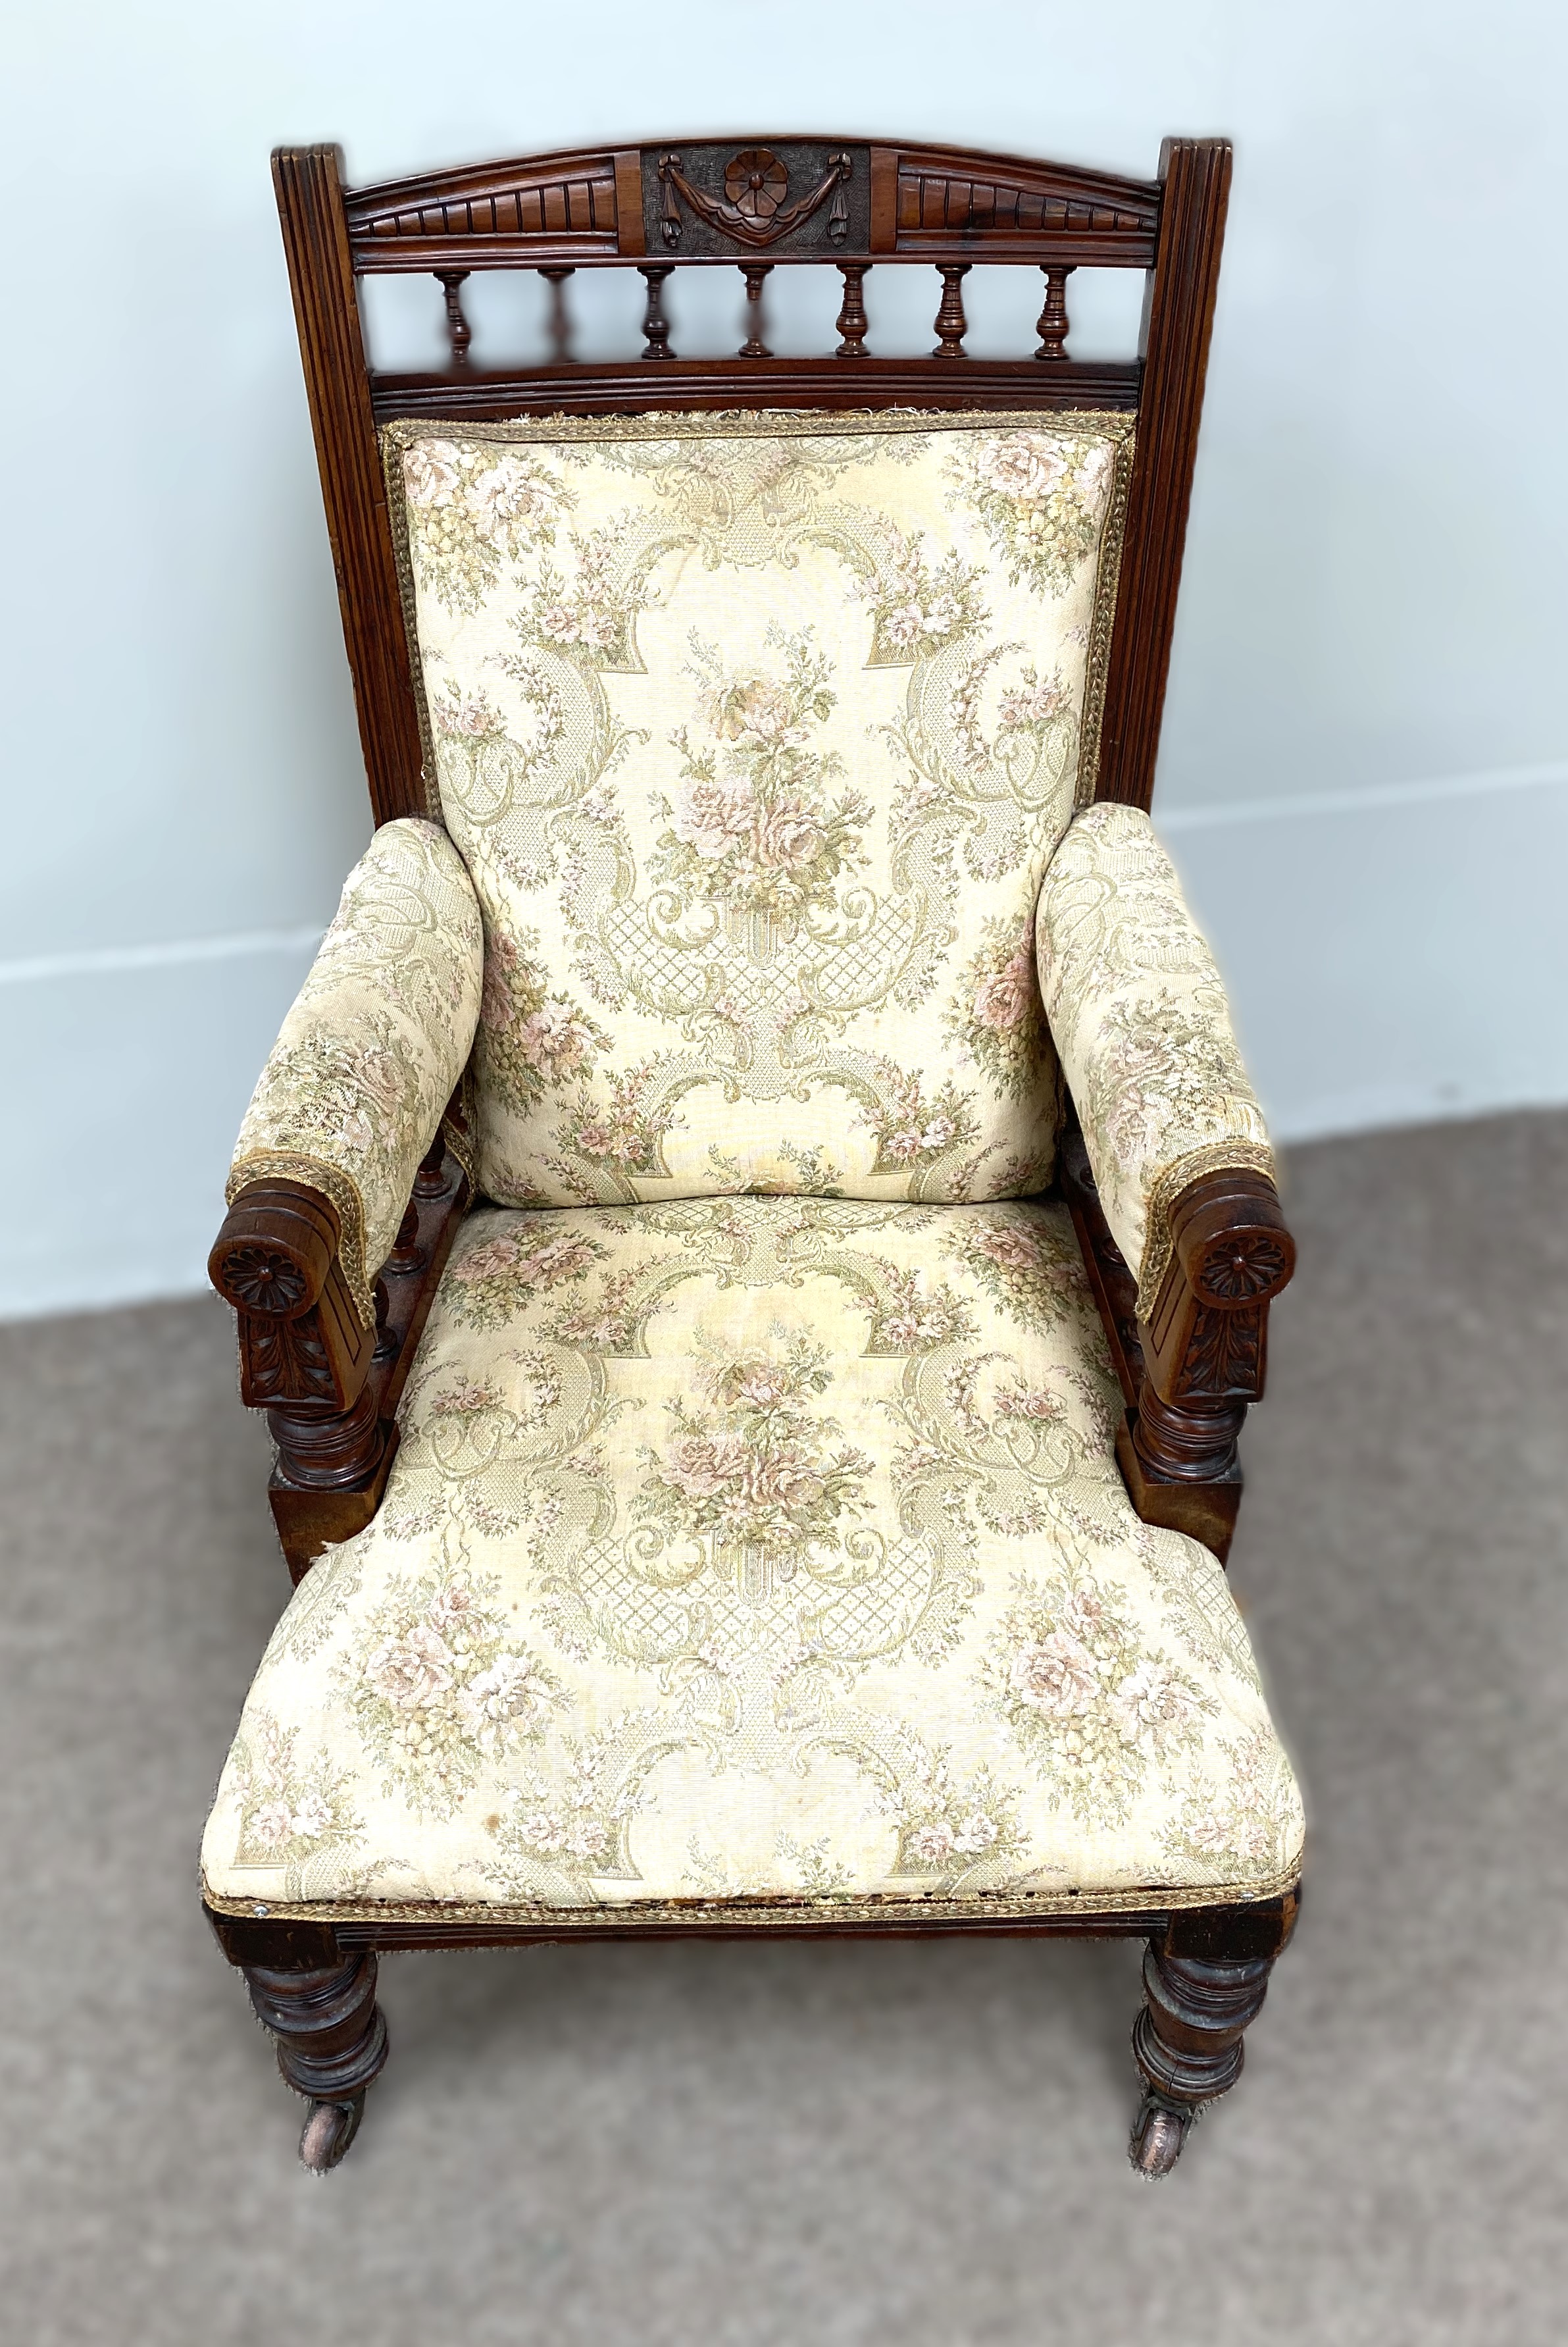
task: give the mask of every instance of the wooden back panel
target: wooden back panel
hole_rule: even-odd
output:
[[[1139,426],[1102,727],[1099,797],[1150,805],[1231,169],[1227,141],[1167,139],[1153,182],[955,149],[791,137],[569,151],[344,190],[335,147],[277,149],[273,167],[374,819],[425,811],[419,737],[376,433],[377,423],[403,414],[458,421],[532,412],[579,414],[777,406],[835,409],[912,405],[961,411],[1108,406],[1136,411]],[[460,287],[480,269],[537,269],[552,285],[557,356],[541,367],[490,374],[471,367]],[[436,274],[446,293],[452,364],[441,374],[377,374],[367,366],[355,279],[386,272]],[[740,267],[753,322],[744,349],[731,359],[682,360],[671,352],[661,292],[675,267]],[[976,261],[1036,265],[1045,275],[1038,354],[1021,361],[966,356],[962,279]],[[1137,268],[1148,272],[1139,359],[1086,365],[1066,358],[1068,276],[1078,266]],[[643,354],[621,362],[571,363],[565,323],[565,282],[579,268],[635,268],[647,284]],[[836,351],[819,358],[775,358],[762,340],[762,286],[775,265],[835,263],[845,282]],[[918,262],[938,272],[938,346],[929,357],[882,359],[866,352],[862,286],[868,268]]]

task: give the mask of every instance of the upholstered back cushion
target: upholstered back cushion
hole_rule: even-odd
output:
[[[840,417],[786,414],[386,427],[387,470],[422,686],[433,800],[470,869],[485,917],[487,976],[474,1065],[479,1183],[507,1204],[650,1200],[745,1189],[968,1201],[1030,1192],[1050,1175],[1059,1089],[1033,971],[1032,912],[1042,871],[1075,806],[1091,797],[1131,438],[1118,415],[960,418],[904,414]]]

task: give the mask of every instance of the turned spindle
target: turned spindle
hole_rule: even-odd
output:
[[[548,326],[553,363],[559,364],[569,362],[571,355],[571,328],[564,285],[576,272],[572,266],[559,266],[541,267],[538,273],[550,288],[550,306]]]
[[[835,323],[841,338],[835,354],[848,357],[866,356],[866,335],[869,323],[864,302],[864,282],[870,263],[853,262],[837,264],[845,285],[843,303]]]
[[[669,341],[669,322],[662,313],[661,292],[664,282],[673,272],[671,264],[640,265],[640,272],[646,282],[647,294],[643,322],[645,339],[642,357],[652,359],[668,359],[673,355]]]
[[[446,318],[452,362],[455,368],[466,368],[468,362],[468,351],[473,333],[462,308],[460,290],[470,272],[463,270],[436,272],[444,289]]]
[[[764,358],[772,354],[764,338],[764,287],[774,264],[763,262],[742,263],[744,277],[747,308],[748,338],[740,349],[739,355],[753,358]]]
[[[970,263],[939,264],[939,272],[943,282],[942,298],[934,325],[940,341],[931,355],[956,358],[964,358],[963,338],[968,329],[960,282],[971,267]]]
[[[389,1325],[390,1297],[384,1278],[378,1278],[374,1285],[373,1295],[375,1315],[375,1341],[372,1357],[374,1361],[384,1362],[395,1359],[401,1345],[398,1332]]]
[[[1045,266],[1043,270],[1046,289],[1044,305],[1036,325],[1040,339],[1034,356],[1041,360],[1064,360],[1069,322],[1066,302],[1066,280],[1072,272],[1071,266]]]
[[[383,1269],[397,1276],[406,1276],[424,1270],[427,1258],[425,1252],[418,1244],[418,1214],[416,1205],[412,1199],[401,1221],[392,1249],[385,1260]]]
[[[447,1187],[446,1169],[446,1148],[444,1131],[438,1129],[431,1146],[420,1163],[413,1182],[413,1196],[416,1199],[432,1199],[444,1195]]]

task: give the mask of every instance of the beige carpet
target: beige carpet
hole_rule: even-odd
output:
[[[673,1946],[388,1960],[382,1975],[395,2055],[347,2166],[319,2184],[294,2165],[298,2110],[197,1913],[194,1848],[248,1676],[287,1589],[263,1501],[266,1441],[236,1402],[228,1317],[214,1301],[1,1328],[0,1811],[7,1896],[0,1968],[0,2338],[34,2347],[235,2347],[298,2340],[822,2347],[1161,2342],[1163,2347],[1537,2347],[1568,2336],[1568,2035],[1562,2020],[1568,1903],[1568,1115],[1541,1115],[1312,1147],[1293,1159],[1288,1198],[1303,1266],[1275,1319],[1274,1392],[1246,1437],[1250,1490],[1233,1570],[1307,1786],[1315,1834],[1306,1919],[1255,2031],[1244,2085],[1198,2131],[1174,2178],[1152,2189],[1124,2166],[1138,1955],[1130,1945]]]

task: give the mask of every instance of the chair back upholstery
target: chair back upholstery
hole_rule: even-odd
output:
[[[1051,1176],[1058,1089],[1033,966],[1033,910],[1045,865],[1077,805],[1091,795],[1132,434],[1117,412],[972,420],[898,411],[827,417],[785,412],[447,427],[403,422],[384,430],[395,529],[415,623],[423,723],[437,810],[467,863],[485,913],[487,976],[474,1072],[479,1184],[506,1204],[609,1202],[740,1189],[955,1200],[1041,1189]]]

